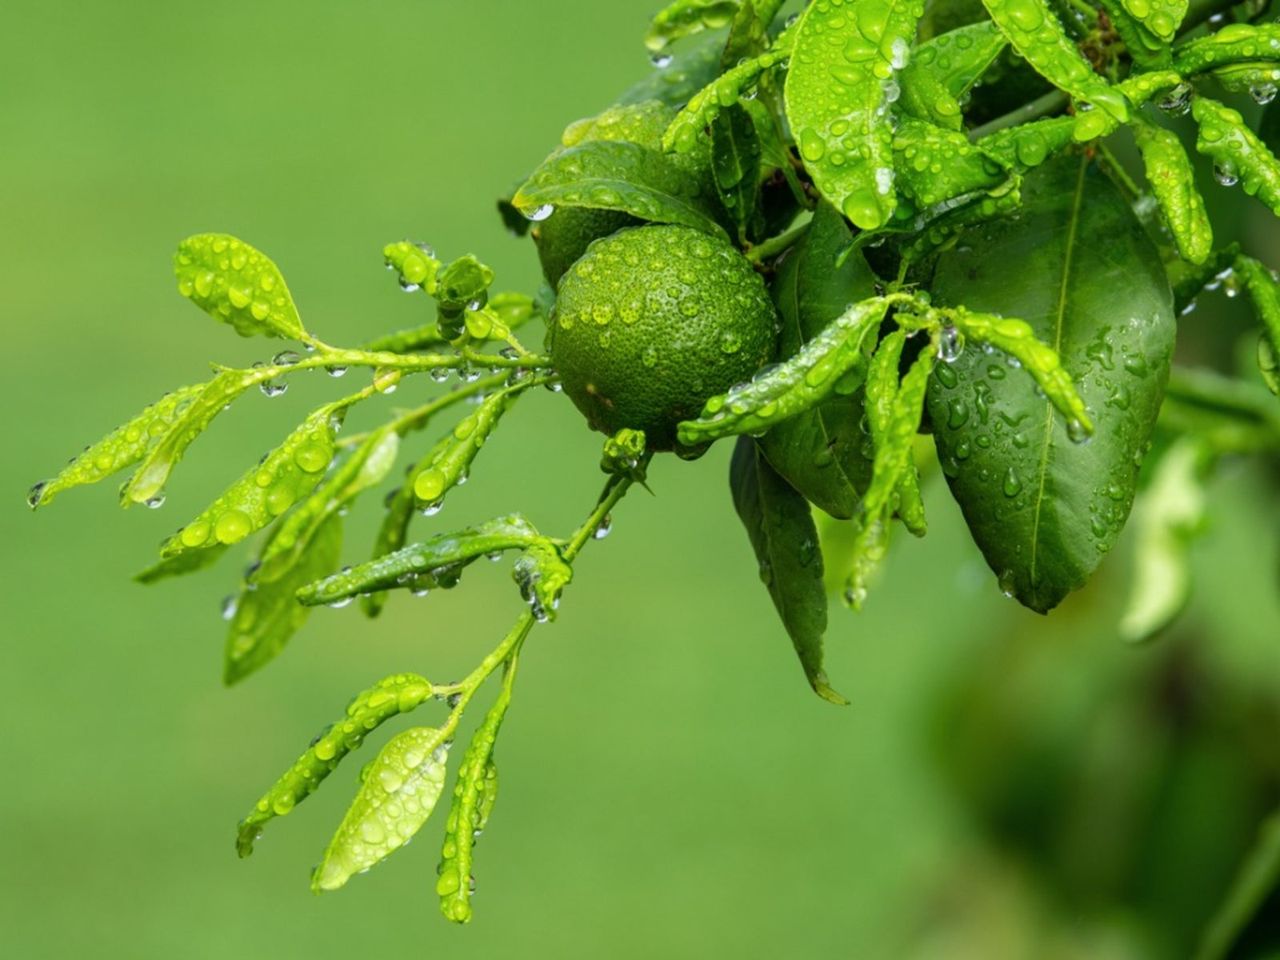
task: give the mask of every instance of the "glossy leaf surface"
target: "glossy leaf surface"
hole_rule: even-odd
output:
[[[1030,176],[1022,217],[975,228],[962,246],[942,255],[933,288],[940,301],[1024,319],[1042,342],[1056,352],[1098,427],[1087,443],[1083,429],[1069,430],[1067,419],[1002,354],[971,345],[951,364],[939,364],[930,390],[929,410],[944,471],[974,537],[1005,590],[1036,611],[1047,611],[1084,582],[1113,545],[1127,517],[1169,368],[1175,330],[1171,294],[1161,261],[1123,198],[1105,177],[1080,159],[1064,158]]]
[[[234,237],[223,234],[200,234],[188,238],[181,243],[175,256],[175,267],[179,292],[215,319],[230,324],[243,336],[263,335],[305,340],[306,334],[291,295],[278,268],[266,255]]]

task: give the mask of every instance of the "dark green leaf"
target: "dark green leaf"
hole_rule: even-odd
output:
[[[711,127],[711,169],[720,201],[736,228],[737,239],[741,244],[758,237],[762,225],[759,206],[762,148],[751,114],[744,107],[736,104],[719,113]]]
[[[984,21],[961,27],[933,38],[917,47],[899,77],[901,95],[899,103],[902,110],[911,116],[953,130],[961,130],[963,122],[961,104],[962,100],[1007,46],[1007,39],[991,21]]]
[[[827,624],[827,600],[823,580],[823,562],[816,529],[807,501],[771,468],[753,440],[741,436],[734,451],[730,480],[735,506],[757,558],[761,578],[790,637],[810,685],[819,696],[835,704],[846,704],[845,700],[829,686],[823,667],[823,637]]]
[[[869,439],[862,426],[863,402],[861,391],[849,396],[833,395],[810,409],[772,427],[759,443],[771,466],[812,503],[835,517],[846,519],[853,517],[871,476],[871,460],[864,450]],[[852,252],[843,261],[853,237],[843,217],[829,204],[820,204],[802,241],[782,260],[772,286],[772,294],[782,322],[778,355],[788,359],[850,305],[874,295],[875,279],[860,252]]]
[[[1127,517],[1169,368],[1174,332],[1171,292],[1159,258],[1124,199],[1109,180],[1083,160],[1063,158],[1028,177],[1024,211],[1019,219],[997,222],[968,232],[964,246],[941,256],[933,290],[941,301],[1025,320],[1039,339],[1056,351],[1098,426],[1088,443],[1083,428],[1070,429],[1051,401],[1009,366],[1003,355],[969,347],[952,363],[938,365],[930,390],[929,409],[944,470],[974,537],[1005,590],[1033,609],[1046,612],[1085,581],[1113,545]]]

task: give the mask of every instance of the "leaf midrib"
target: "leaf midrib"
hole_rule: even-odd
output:
[[[1068,229],[1068,234],[1059,288],[1054,333],[1054,349],[1060,357],[1067,299],[1067,290],[1071,277],[1074,260],[1075,248],[1082,205],[1084,181],[1088,160],[1081,159]],[[1029,561],[1029,585],[1034,589],[1037,577],[1039,535],[1043,511],[1054,420],[1053,404],[1046,398],[1045,407],[1045,426],[1037,471],[1039,480],[1034,505]]]

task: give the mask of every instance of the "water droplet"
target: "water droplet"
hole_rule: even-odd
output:
[[[963,351],[964,345],[963,337],[954,326],[948,325],[939,330],[938,341],[938,357],[945,363],[952,363],[956,361]]]
[[[221,618],[225,621],[229,621],[233,619],[236,613],[238,606],[238,595],[233,594],[227,596],[221,601],[220,610]]]
[[[165,496],[162,492],[151,497],[144,501],[145,506],[151,509],[159,509],[165,502]]]
[[[665,69],[670,66],[674,59],[672,55],[664,53],[655,53],[650,56],[650,61],[655,68],[660,69]]]
[[[348,366],[336,365],[329,365],[324,368],[326,373],[330,376],[335,378],[339,378],[345,375],[348,370]]]
[[[1013,498],[1017,496],[1022,490],[1022,482],[1012,467],[1010,467],[1007,472],[1004,479],[1002,488],[1006,497]]]
[[[296,351],[290,350],[286,350],[278,353],[272,358],[272,364],[278,366],[290,366],[301,362],[301,357]]]
[[[550,204],[543,204],[525,214],[528,220],[535,222],[541,222],[546,220],[554,213],[555,209],[554,205]]]
[[[610,515],[605,515],[593,532],[593,538],[597,540],[603,540],[610,534],[611,530],[612,519]]]

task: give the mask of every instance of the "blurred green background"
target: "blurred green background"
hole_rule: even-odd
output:
[[[495,643],[519,607],[504,569],[484,569],[453,593],[397,601],[372,625],[354,608],[319,612],[281,660],[233,691],[221,688],[219,599],[236,585],[239,557],[205,574],[147,590],[130,582],[162,538],[335,388],[320,376],[280,397],[247,396],[193,448],[159,512],[114,509],[114,483],[72,493],[34,517],[19,502],[28,485],[170,387],[202,378],[208,358],[244,365],[272,351],[210,323],[174,292],[169,257],[178,238],[202,230],[232,231],[269,252],[283,268],[311,329],[334,343],[417,322],[425,300],[403,297],[380,267],[381,244],[404,236],[430,241],[446,257],[474,250],[498,270],[500,287],[534,288],[533,250],[502,231],[492,200],[544,155],[566,122],[594,112],[649,66],[639,40],[654,1],[223,3],[8,4],[0,31],[0,301],[10,413],[0,528],[6,610],[0,684],[7,757],[0,799],[0,945],[13,958],[203,958],[379,955],[477,957],[1184,957],[1266,811],[1280,798],[1280,637],[1274,488],[1257,468],[1230,463],[1215,486],[1213,523],[1196,554],[1196,600],[1180,627],[1154,647],[1126,649],[1113,629],[1128,581],[1128,538],[1091,586],[1044,620],[1003,600],[938,480],[929,485],[932,531],[926,543],[899,541],[865,615],[833,609],[829,674],[854,705],[836,710],[809,694],[770,607],[727,496],[727,446],[693,465],[666,460],[617,514],[613,536],[587,551],[556,626],[535,631],[501,745],[502,798],[479,851],[476,922],[459,930],[440,919],[432,890],[441,824],[433,819],[412,846],[338,895],[312,896],[306,881],[350,795],[360,760],[265,837],[251,861],[237,862],[232,844],[235,821],[349,695],[385,673],[413,668],[441,681],[462,675]],[[545,528],[565,530],[589,509],[599,483],[599,444],[564,400],[545,393],[522,403],[436,524],[521,508]],[[373,496],[349,522],[348,556],[364,556],[377,512]],[[385,406],[419,396],[427,381],[406,384]],[[1188,321],[1210,328],[1219,302]]]

